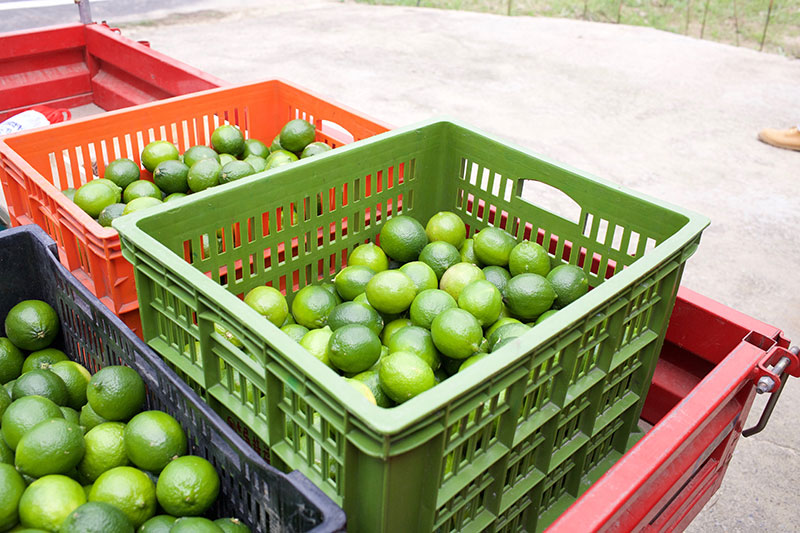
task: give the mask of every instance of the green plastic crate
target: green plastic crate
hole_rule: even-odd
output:
[[[350,531],[535,531],[543,529],[627,449],[646,395],[687,258],[695,251],[707,219],[550,161],[454,122],[431,121],[371,138],[281,169],[246,178],[221,190],[202,192],[177,202],[116,220],[125,255],[134,265],[145,340],[208,397],[209,402],[258,444],[267,446],[273,465],[300,470],[346,509]],[[241,301],[243,294],[264,283],[288,288],[287,296],[307,284],[330,280],[350,250],[377,236],[388,214],[402,212],[423,222],[440,210],[455,210],[469,226],[469,235],[490,224],[503,226],[520,240],[529,235],[549,248],[554,261],[583,265],[593,291],[486,359],[398,407],[384,410],[368,403],[342,379]],[[567,220],[523,199],[523,188],[530,179],[560,190],[580,207],[575,220]],[[240,350],[213,329],[215,322],[232,332],[245,345]]]

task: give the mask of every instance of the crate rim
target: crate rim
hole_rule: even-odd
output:
[[[19,168],[42,189],[62,193],[7,143],[16,139],[47,130],[55,136],[64,128],[74,128],[99,120],[113,120],[113,118],[179,101],[232,90],[272,83],[277,83],[305,93],[313,97],[326,102],[350,113],[357,115],[390,131],[393,126],[370,115],[365,114],[326,96],[280,77],[271,77],[235,85],[228,85],[123,108],[63,122],[17,132],[4,136],[0,136],[0,155],[7,158]],[[101,239],[112,239],[118,236],[118,232],[110,227],[104,227],[81,209],[77,209],[74,213],[83,224],[90,228],[95,236]],[[61,209],[67,209],[73,202],[62,194],[52,194],[51,196]],[[279,167],[269,172],[286,170]],[[216,187],[230,185],[221,184]],[[319,155],[327,156],[327,153]]]
[[[387,436],[398,434],[436,412],[448,408],[450,402],[458,397],[471,394],[505,370],[508,365],[524,357],[527,353],[513,350],[519,342],[513,342],[497,352],[496,356],[481,361],[437,385],[440,400],[432,402],[428,391],[396,407],[384,409],[367,402],[362,395],[342,380],[333,380],[323,372],[333,371],[232,294],[176,255],[140,228],[139,223],[151,217],[187,208],[206,200],[217,191],[209,189],[154,209],[144,210],[115,220],[113,224],[123,238],[133,240],[153,258],[153,249],[163,253],[167,260],[159,263],[188,280],[198,290],[218,300],[228,313],[250,323],[259,323],[258,338],[290,355],[296,366],[302,369],[309,379],[328,393],[337,397],[354,411],[356,416],[372,430]],[[687,222],[674,234],[625,269],[582,297],[587,313],[579,315],[558,314],[518,338],[537,347],[558,336],[562,329],[578,321],[636,282],[638,278],[654,270],[660,263],[676,253],[675,242],[686,242],[700,234],[710,222],[707,217],[638,192],[555,161],[450,117],[437,117],[403,127],[337,148],[339,154],[424,128],[446,123],[506,145],[522,154],[552,164],[557,164],[569,172],[614,188],[622,193],[671,210],[685,217]],[[287,174],[300,172],[304,165],[320,165],[328,157],[336,157],[331,152],[293,163]],[[255,179],[267,179],[273,175],[274,169],[232,182],[226,192],[246,187]]]
[[[320,489],[298,471],[283,472],[266,463],[263,458],[244,441],[242,437],[226,424],[219,414],[170,369],[164,360],[160,357],[125,325],[118,316],[109,311],[106,317],[124,338],[133,345],[151,352],[152,356],[146,362],[159,373],[161,379],[169,381],[206,420],[218,434],[226,436],[247,461],[263,469],[272,469],[284,476],[290,484],[305,492],[311,502],[324,512],[323,522],[309,532],[320,530],[322,526],[343,527],[346,522],[344,511],[337,505]],[[58,250],[55,242],[39,225],[29,224],[0,231],[0,238],[28,233],[53,255],[53,265],[67,281],[74,278],[58,259]],[[76,280],[69,285],[87,301],[95,301],[100,309],[105,310],[101,303],[97,302],[97,297],[93,294],[81,283]],[[333,508],[337,510],[328,515]]]

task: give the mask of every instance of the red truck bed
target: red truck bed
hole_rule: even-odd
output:
[[[790,343],[779,330],[685,288],[681,288],[671,319],[666,339],[641,418],[654,427],[579,499],[548,528],[547,533],[658,531],[682,531],[700,511],[720,485],[752,405],[757,379],[782,357],[790,357],[791,362],[784,379],[798,372],[797,357],[786,349]]]

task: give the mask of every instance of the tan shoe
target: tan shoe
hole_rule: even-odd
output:
[[[781,148],[800,151],[800,130],[796,127],[784,130],[772,129],[767,128],[759,132],[758,137],[759,140],[770,145]]]

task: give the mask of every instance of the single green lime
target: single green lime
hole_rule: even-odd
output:
[[[85,367],[74,361],[62,361],[54,364],[50,367],[50,371],[59,376],[66,386],[68,395],[68,401],[67,405],[73,409],[80,409],[86,402],[86,388],[92,376]]]
[[[416,287],[417,294],[425,290],[434,289],[438,289],[438,279],[436,274],[432,268],[422,261],[412,261],[401,266],[399,270],[408,276],[412,281]]]
[[[170,160],[179,160],[179,151],[175,145],[167,141],[154,141],[145,146],[141,154],[141,158],[142,164],[148,171],[153,172],[157,165],[163,161]]]
[[[377,311],[370,306],[355,302],[345,302],[336,306],[328,317],[328,324],[333,331],[349,324],[360,324],[368,327],[377,335],[379,336],[384,326],[383,320]]]
[[[208,188],[218,185],[222,167],[219,161],[212,159],[203,159],[191,166],[187,176],[187,182],[189,189],[193,192],[199,192]]]
[[[434,370],[438,369],[440,365],[440,355],[434,344],[432,337],[431,332],[424,328],[416,326],[408,326],[397,331],[389,340],[387,345],[390,354],[401,351],[413,353],[423,360]]]
[[[361,293],[365,292],[367,283],[374,276],[375,271],[369,267],[360,265],[350,265],[341,270],[334,279],[334,284],[337,291],[343,300],[352,300]]]
[[[78,425],[61,418],[53,418],[41,422],[29,429],[20,440],[16,448],[15,465],[19,472],[37,478],[52,474],[65,474],[77,466],[85,453],[85,445],[82,431]]]
[[[409,308],[417,293],[416,284],[404,273],[397,270],[387,270],[376,273],[367,284],[365,292],[370,305],[380,312],[385,313],[400,313]]]
[[[53,348],[46,348],[31,353],[26,357],[21,370],[23,374],[32,370],[39,369],[48,369],[58,362],[68,361],[69,357],[61,350]]]
[[[358,246],[352,251],[348,257],[348,266],[358,265],[368,267],[375,273],[388,270],[388,260],[383,250],[379,247],[372,243],[365,243]]]
[[[0,430],[6,443],[12,450],[16,449],[19,442],[26,432],[41,422],[54,418],[63,418],[63,414],[55,403],[46,398],[38,396],[27,396],[14,401],[8,406],[3,414],[0,424]]]
[[[123,203],[115,203],[107,206],[101,211],[98,217],[98,223],[104,227],[111,227],[113,220],[122,216],[127,205]]]
[[[79,418],[80,424],[84,429],[84,431],[88,431],[100,424],[108,422],[108,420],[98,415],[91,407],[89,403],[86,403],[81,409]]]
[[[309,285],[300,290],[295,296],[292,305],[292,313],[297,323],[311,329],[320,328],[327,324],[328,316],[337,304],[336,299],[333,294],[324,288],[318,285]]]
[[[291,339],[298,343],[300,343],[305,334],[309,332],[308,328],[305,327],[298,324],[286,324],[280,328],[283,332],[287,334]]]
[[[84,435],[85,452],[83,457],[77,466],[80,482],[93,484],[101,474],[119,466],[126,466],[130,463],[125,447],[124,436],[125,424],[118,422],[104,422],[93,427]]]
[[[123,366],[109,366],[100,370],[92,376],[87,388],[87,397],[89,405],[99,416],[111,421],[118,421],[127,420],[140,411],[145,401],[145,387],[141,378],[134,369]]]
[[[280,135],[280,144],[283,149],[296,153],[301,153],[307,145],[315,141],[316,133],[315,126],[305,120],[299,119],[295,119],[286,123],[281,130]]]
[[[285,298],[281,292],[273,287],[263,286],[253,288],[244,298],[244,302],[275,325],[279,327],[287,318],[289,311],[288,305]]]
[[[19,518],[18,511],[18,506],[26,487],[25,483],[22,477],[11,465],[0,463],[0,531],[6,531],[18,523]]]
[[[48,303],[38,300],[25,300],[16,304],[8,313],[5,320],[5,331],[8,338],[14,345],[23,350],[34,351],[44,349],[52,343],[59,331],[59,319],[54,309]]]
[[[74,480],[62,475],[48,475],[34,481],[26,488],[19,502],[19,515],[22,526],[29,528],[35,528],[47,531],[58,531],[61,525],[74,510],[86,503],[86,497],[82,486]]]
[[[99,180],[94,180],[80,187],[76,192],[73,198],[74,203],[93,218],[97,218],[103,210],[110,205],[120,202],[120,196],[119,192],[99,182]]]
[[[381,351],[381,343],[376,333],[368,327],[360,324],[348,324],[334,331],[329,341],[330,360],[335,367],[345,372],[354,373],[359,373],[368,369],[379,359]]]
[[[113,505],[123,512],[134,527],[138,527],[155,514],[156,510],[156,490],[152,481],[143,471],[127,466],[120,466],[111,469],[100,475],[93,485],[89,495],[89,501],[96,502],[103,502]]]
[[[382,360],[379,371],[379,378],[380,386],[391,399],[398,403],[402,403],[432,388],[435,384],[434,372],[428,364],[413,353],[400,351],[392,353]]]
[[[12,390],[12,399],[16,400],[26,396],[40,396],[49,399],[58,405],[67,405],[69,400],[67,388],[65,384],[61,378],[49,370],[35,369],[20,376],[16,381]]]
[[[442,211],[430,218],[425,229],[429,241],[443,241],[448,243],[457,248],[461,246],[466,239],[466,226],[459,216],[455,213]]]
[[[245,142],[243,134],[238,127],[231,125],[221,125],[216,128],[212,134],[211,139],[212,146],[216,152],[230,154],[234,156],[238,156],[245,151]]]
[[[410,319],[406,318],[398,318],[386,324],[382,332],[381,336],[382,344],[387,345],[392,336],[398,331],[404,328],[415,324]]]
[[[25,358],[20,350],[6,337],[0,337],[0,384],[4,384],[19,377],[22,372],[22,369]]]
[[[515,245],[509,256],[509,270],[512,276],[524,273],[534,273],[542,276],[546,276],[550,270],[550,257],[542,246],[534,242],[529,241],[525,241]]]
[[[458,299],[458,306],[472,314],[478,321],[482,327],[486,327],[496,322],[499,317],[502,305],[502,295],[495,285],[486,280],[476,280],[465,286],[461,292]]]
[[[387,408],[392,407],[394,403],[380,386],[379,371],[376,369],[371,369],[360,373],[351,378],[352,380],[360,382],[367,386],[373,395],[377,405],[380,407]]]
[[[100,502],[88,502],[75,509],[62,523],[58,533],[134,533],[134,528],[124,513],[111,504]]]
[[[482,269],[486,280],[490,282],[503,294],[508,281],[511,277],[511,275],[505,267],[495,266],[487,266]]]
[[[463,288],[474,281],[485,279],[484,273],[478,266],[471,263],[461,262],[450,267],[443,275],[440,281],[439,288],[452,296],[457,302]]]
[[[204,159],[213,159],[219,162],[220,160],[220,155],[210,147],[202,145],[199,145],[188,148],[183,156],[183,162],[190,168],[198,162]]]
[[[545,278],[537,274],[527,273],[512,277],[507,284],[505,294],[505,303],[516,317],[525,320],[532,320],[549,309],[553,304],[556,298],[556,294],[550,282]]]
[[[251,156],[257,156],[255,157],[266,158],[269,154],[269,148],[262,142],[260,140],[251,138],[244,141],[245,146],[241,157],[245,159]]]
[[[168,533],[178,518],[168,515],[157,515],[144,522],[137,531],[137,533]]]
[[[516,244],[514,237],[502,229],[491,227],[483,229],[473,237],[474,243],[474,252],[479,261],[486,265],[491,265],[504,266],[508,264],[510,254]]]
[[[188,178],[189,166],[183,162],[174,160],[168,160],[159,163],[153,172],[153,180],[156,186],[165,194],[184,193],[188,190]]]
[[[515,338],[524,334],[530,329],[530,326],[520,323],[508,323],[499,327],[488,336],[489,345],[491,350],[495,349],[496,345],[505,339],[511,338]]]
[[[483,335],[480,323],[472,314],[462,309],[447,309],[432,321],[431,331],[434,344],[439,351],[448,357],[456,359],[465,359],[478,351]]]
[[[521,323],[518,319],[511,317],[501,317],[489,327],[486,329],[484,335],[488,340],[496,330],[500,327],[507,324],[512,323]]]
[[[227,163],[222,167],[218,183],[223,184],[238,180],[256,173],[254,169],[247,161],[237,161],[239,160]]]
[[[161,201],[163,196],[162,192],[156,184],[147,180],[139,180],[132,183],[125,188],[122,199],[123,199],[124,203],[128,203],[137,198],[150,197]]]
[[[393,217],[384,223],[380,233],[380,246],[389,257],[403,263],[417,260],[424,247],[429,243],[425,230],[417,220],[409,216],[401,215]]]
[[[248,163],[252,168],[255,174],[256,173],[266,170],[266,158],[254,155],[248,155],[244,160],[244,162]]]
[[[557,267],[547,274],[546,280],[550,283],[556,294],[554,306],[559,309],[567,306],[587,293],[589,287],[588,282],[588,278],[584,270],[574,265],[569,265],[565,264]]]
[[[457,248],[448,242],[442,241],[433,241],[426,245],[420,253],[419,260],[431,267],[439,280],[440,280],[446,270],[457,263],[461,262],[461,256]]]
[[[126,158],[120,158],[111,162],[106,168],[103,178],[113,182],[122,189],[131,183],[140,179],[140,168],[133,160]]]
[[[300,158],[306,158],[321,154],[331,150],[331,147],[327,144],[323,142],[312,142],[305,147],[302,152]]]
[[[307,332],[300,341],[299,344],[315,357],[328,366],[332,366],[330,358],[329,342],[333,332],[328,326],[318,329],[313,329]]]
[[[194,516],[203,514],[214,502],[219,492],[220,480],[213,466],[205,459],[195,456],[183,456],[169,463],[162,471],[158,479],[156,491],[158,502],[167,513],[174,516]]]
[[[156,473],[160,472],[169,462],[185,454],[187,450],[187,442],[186,435],[179,423],[170,415],[160,411],[151,410],[142,412],[133,417],[124,428],[124,444],[127,456],[133,464],[141,469]]]

